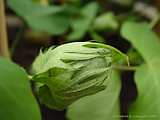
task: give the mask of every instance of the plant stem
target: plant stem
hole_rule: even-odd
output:
[[[153,29],[159,21],[160,19],[160,17],[158,17],[154,19],[150,22],[150,28]]]
[[[137,68],[137,66],[123,66],[113,65],[112,68],[115,69],[126,71],[135,71]]]
[[[24,31],[24,26],[22,26],[24,25],[20,26],[20,28],[17,34],[16,35],[16,36],[11,47],[10,51],[11,57],[13,55],[16,48],[21,38]]]
[[[0,55],[4,57],[9,58],[10,57],[9,53],[8,44],[7,33],[6,26],[5,13],[4,0],[0,0]]]

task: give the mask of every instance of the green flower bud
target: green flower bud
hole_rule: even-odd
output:
[[[111,47],[107,47],[107,45],[102,44],[98,43],[86,42],[73,42],[75,43],[71,43],[65,44],[55,48],[50,48],[46,51],[45,52],[41,52],[34,62],[32,68],[33,74],[34,72],[33,80],[40,84],[38,84],[38,95],[40,99],[41,102],[51,108],[59,110],[65,109],[65,108],[76,100],[80,98],[85,96],[94,94],[100,91],[105,89],[107,85],[111,71],[112,56],[112,52]]]

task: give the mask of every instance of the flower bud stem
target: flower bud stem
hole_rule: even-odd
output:
[[[117,70],[128,71],[134,71],[139,67],[137,66],[121,66],[113,65],[112,68]]]

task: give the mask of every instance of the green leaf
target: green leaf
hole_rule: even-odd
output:
[[[108,88],[105,90],[94,95],[90,96],[89,96],[82,98],[74,103],[70,106],[69,107],[67,112],[67,116],[69,120],[114,120],[112,119],[120,120],[119,115],[120,117],[119,102],[119,95],[121,87],[121,85],[119,73],[115,72],[113,72],[112,76],[108,85]]]
[[[115,15],[111,12],[106,12],[108,13],[105,13],[97,17],[94,22],[94,29],[102,31],[107,30],[117,30],[119,26],[118,20],[117,20]]]
[[[125,38],[133,44],[133,45],[146,61],[146,62],[150,63],[154,62],[154,59],[159,59],[160,57],[160,55],[158,54],[160,51],[160,44],[158,36],[150,29],[148,24],[146,23],[141,23],[129,22],[125,22],[123,26],[121,32],[123,37]]]
[[[130,110],[133,115],[145,115],[141,117],[147,117],[147,116],[149,112],[154,116],[155,116],[157,120],[160,119],[160,108],[159,110],[160,102],[160,98],[159,100],[160,94],[159,96],[160,88],[160,69],[159,71],[160,65],[160,41],[157,35],[150,29],[148,24],[146,23],[139,23],[131,22],[127,22],[123,25],[121,33],[124,37],[133,44],[133,45],[141,55],[144,59],[147,67],[138,68],[141,70],[138,70],[136,76],[136,80],[138,88],[138,98],[135,104],[134,103],[134,107],[131,107]],[[136,107],[137,109],[134,108]]]
[[[116,3],[122,6],[127,6],[131,5],[134,1],[135,0],[108,0],[111,2]]]
[[[86,33],[89,29],[91,24],[92,24],[92,22],[96,15],[98,10],[98,4],[95,2],[93,2],[86,5],[86,6],[82,8],[80,12],[80,16],[77,18],[72,20],[71,24],[73,29],[73,32],[68,36],[68,40],[71,41],[75,41],[81,39]]]
[[[59,12],[63,10],[63,8],[56,6],[53,7],[49,6],[45,6],[37,4],[33,2],[31,1],[33,0],[25,0],[21,1],[17,0],[7,0],[7,2],[10,8],[11,8],[20,16],[29,16],[34,15],[39,16],[43,16],[43,14],[49,14],[47,15]]]
[[[61,12],[53,14],[48,15],[44,15],[39,17],[35,15],[36,16],[30,16],[26,17],[26,19],[30,27],[31,25],[32,29],[39,31],[41,31],[46,32],[50,34],[59,35],[65,33],[69,27],[69,18],[68,14],[62,12],[60,13]]]
[[[105,41],[105,38],[104,38],[95,31],[94,30],[90,30],[90,34],[93,40],[90,41],[101,43],[105,43],[106,39]]]
[[[40,113],[38,106],[34,97],[33,97],[27,75],[23,69],[12,63],[7,60],[0,58],[0,108],[1,106],[0,113],[0,120],[41,120]]]
[[[130,106],[129,115],[131,115],[130,120],[139,120],[143,119],[156,120],[160,119],[160,106],[159,108],[160,102],[160,96],[159,91],[160,93],[159,81],[155,79],[152,73],[148,67],[147,65],[141,65],[137,70],[135,74],[135,79],[137,86],[138,92],[138,97],[134,103]]]
[[[8,3],[9,7],[13,9],[19,16],[23,17],[31,28],[35,30],[40,31],[46,32],[50,34],[54,34],[56,35],[63,34],[68,28],[70,23],[69,19],[70,15],[69,15],[67,10],[68,10],[66,6],[60,6],[62,7],[56,6],[45,6],[38,4],[35,3],[30,0],[20,0],[22,1],[16,0],[8,0]]]
[[[49,5],[49,2],[51,1],[47,0],[32,0],[33,2],[43,5]]]

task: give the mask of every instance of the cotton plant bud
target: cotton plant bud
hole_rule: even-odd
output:
[[[85,96],[91,95],[96,93],[105,89],[108,83],[110,76],[111,72],[112,58],[112,51],[113,51],[112,47],[109,47],[106,45],[98,43],[86,42],[73,42],[75,43],[71,43],[65,44],[55,48],[51,47],[47,51],[43,52],[41,51],[37,58],[35,60],[32,67],[33,79],[37,84],[38,96],[40,100],[41,103],[53,109],[62,110],[75,101]]]

